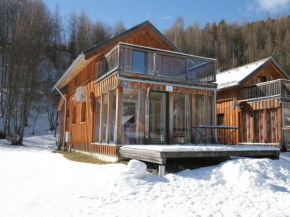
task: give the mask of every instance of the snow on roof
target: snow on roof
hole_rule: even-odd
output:
[[[218,89],[221,89],[230,87],[234,86],[239,85],[242,80],[243,80],[252,73],[254,72],[260,67],[265,64],[270,60],[273,58],[271,57],[270,57],[251,63],[235,68],[225,71],[218,73],[216,77],[216,82],[218,85]]]

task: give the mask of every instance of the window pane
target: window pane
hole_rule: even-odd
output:
[[[121,60],[120,64],[123,72],[130,72],[146,74],[152,74],[153,72],[153,53],[133,50],[125,48],[127,49],[122,48],[121,51]]]
[[[95,138],[95,142],[99,142],[99,138],[100,126],[100,112],[101,104],[101,100],[100,96],[97,100],[96,105],[96,125]]]
[[[190,113],[191,109],[190,110],[191,106],[190,94],[180,93],[174,93],[173,98],[173,143],[189,143],[190,141],[191,132],[190,121],[191,117]]]
[[[195,95],[195,102],[196,100],[195,107],[195,126],[204,125],[212,125],[213,121],[212,119],[213,115],[212,116],[213,110],[212,96],[204,95]],[[199,141],[200,135],[197,134],[199,133],[195,133],[195,142]],[[212,135],[213,131],[208,129],[207,132],[208,136]],[[205,131],[203,130],[202,130],[203,132]],[[211,142],[209,141],[208,141],[206,142]]]
[[[290,108],[284,108],[284,127],[290,127]]]
[[[166,97],[166,93],[152,92],[150,94],[150,116],[149,114],[150,120],[149,119],[150,127],[150,133],[149,131],[150,142],[167,142],[167,104],[166,106],[167,101]]]
[[[195,106],[195,124],[196,126],[200,125],[204,125],[204,96],[200,95],[196,95],[195,98],[196,101]]]
[[[218,117],[218,125],[224,125],[224,114],[219,114],[217,115]]]
[[[122,118],[123,132],[123,144],[143,144],[144,142],[144,131],[145,109],[145,95],[144,90],[140,89],[140,90],[137,89],[125,88],[123,90],[123,114]]]
[[[146,73],[146,54],[143,52],[137,51],[133,51],[133,64],[132,66],[133,72],[144,73]]]
[[[116,90],[115,90],[111,92],[110,99],[110,120],[111,124],[110,137],[110,143],[114,143],[115,141],[115,133],[116,117]]]
[[[102,143],[106,143],[107,133],[107,124],[108,116],[107,112],[108,108],[108,94],[106,94],[103,96],[103,100],[102,115]]]
[[[169,77],[184,79],[186,78],[186,59],[175,57],[163,55],[159,54],[157,57],[157,75],[159,75]]]

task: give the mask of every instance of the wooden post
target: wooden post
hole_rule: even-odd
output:
[[[169,144],[173,144],[173,92],[169,92]]]
[[[117,88],[116,99],[116,117],[115,132],[115,136],[114,140],[116,144],[122,144],[123,132],[122,115],[123,117],[123,88],[124,87],[120,86]]]

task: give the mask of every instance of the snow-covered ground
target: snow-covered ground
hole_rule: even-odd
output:
[[[174,174],[169,174],[162,178],[156,177],[148,173],[144,179],[134,178],[132,174],[127,173],[126,165],[120,164],[96,165],[69,161],[59,154],[51,153],[55,145],[55,140],[52,135],[32,136],[25,138],[25,146],[16,147],[7,145],[6,140],[0,140],[0,217],[22,216],[62,216],[159,216],[265,216],[290,216],[290,153],[282,153],[280,160],[238,158],[218,165],[194,170],[187,170]]]

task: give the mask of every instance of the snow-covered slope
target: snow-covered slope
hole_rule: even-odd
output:
[[[19,147],[7,146],[5,140],[0,140],[0,217],[21,216],[113,216],[243,216],[289,216],[290,210],[289,202],[290,198],[290,153],[282,154],[281,160],[257,159],[235,159],[215,166],[202,168],[195,170],[186,170],[176,174],[169,174],[162,178],[158,178],[148,173],[144,179],[135,179],[132,174],[126,173],[126,166],[121,164],[97,165],[73,162],[66,159],[60,154],[51,153],[56,140],[50,135],[25,137],[25,146]]]

